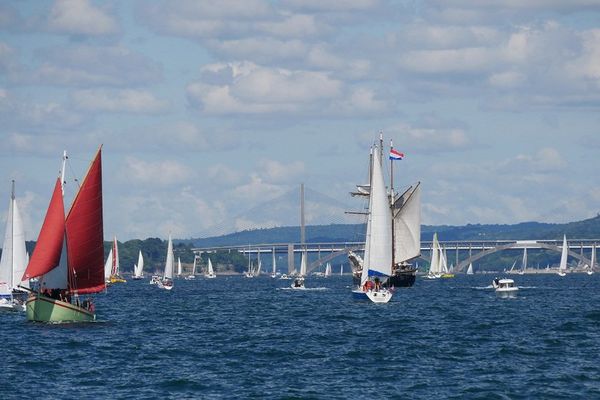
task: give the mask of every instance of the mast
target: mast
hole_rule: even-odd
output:
[[[300,190],[300,207],[301,215],[300,213],[301,231],[301,243],[303,249],[305,246],[305,211],[304,206],[305,208],[304,197],[304,183],[301,183]]]
[[[390,156],[390,212],[394,213],[393,212],[394,198],[393,173],[394,171],[393,164],[393,160]],[[391,222],[392,226],[392,270],[396,263],[395,260],[395,222],[393,217]],[[390,153],[393,149],[393,142],[390,138]]]

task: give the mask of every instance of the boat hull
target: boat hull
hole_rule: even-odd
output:
[[[387,280],[385,286],[392,288],[405,287],[411,287],[415,284],[417,268],[404,268],[406,269],[395,270],[391,276]],[[360,284],[361,277],[359,273],[354,273],[353,278],[353,282],[354,286],[359,286]]]
[[[392,297],[392,293],[386,289],[378,290],[379,291],[370,290],[365,292],[365,291],[358,289],[352,292],[354,299],[364,301],[368,300],[374,303],[386,303],[390,301]]]
[[[33,294],[26,300],[26,312],[28,320],[38,322],[93,322],[96,318],[94,313],[86,309],[67,302],[62,301],[38,294]]]
[[[515,298],[518,292],[518,288],[517,287],[513,287],[511,288],[499,288],[495,289],[496,295],[501,298]]]

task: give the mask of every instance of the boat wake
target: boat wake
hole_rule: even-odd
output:
[[[472,289],[479,290],[484,290],[493,289],[493,285],[489,284],[491,285],[488,285],[484,287],[485,286],[480,286],[472,287]]]
[[[285,290],[304,291],[318,291],[329,290],[329,288],[325,287],[298,288],[286,287],[282,287],[284,288],[277,288],[277,290]]]

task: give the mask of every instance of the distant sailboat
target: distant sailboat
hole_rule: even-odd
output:
[[[102,292],[105,288],[103,250],[102,186],[101,147],[91,164],[69,211],[65,219],[63,192],[66,151],[63,156],[63,164],[61,175],[56,181],[54,191],[35,248],[25,272],[23,279],[39,278],[40,292],[32,291],[26,303],[27,319],[31,321],[48,322],[75,322],[92,321],[96,318],[94,306],[89,298],[80,303],[78,295]]]
[[[193,280],[195,279],[196,269],[196,265],[198,257],[197,255],[194,255],[194,260],[193,262],[191,274],[185,277],[185,280]]]
[[[432,243],[430,266],[429,271],[426,278],[431,279],[435,279],[440,278],[442,274],[441,251],[436,232],[434,232]]]
[[[590,275],[591,275],[594,273],[594,269],[596,261],[596,246],[594,243],[592,246],[591,260],[589,269],[587,270],[587,274]]]
[[[178,257],[177,268],[177,276],[181,276],[182,272],[182,266],[181,264],[180,257]]]
[[[305,288],[305,284],[304,280],[307,273],[307,255],[306,250],[304,250],[301,257],[300,272],[299,276],[294,279],[294,281],[291,286],[294,289],[303,289]]]
[[[568,251],[568,247],[566,237],[566,235],[564,235],[563,240],[563,242],[561,254],[561,258],[559,266],[558,275],[561,276],[565,276],[566,274],[567,265]]]
[[[380,277],[386,280],[392,273],[393,256],[392,231],[392,215],[390,211],[389,202],[384,180],[379,149],[375,146],[372,151],[371,178],[364,258],[364,262],[361,274],[360,286],[353,290],[353,297],[357,299],[366,299],[378,303],[386,303],[392,298],[392,293],[381,285]],[[374,282],[370,279],[374,276]]]
[[[326,265],[325,272],[324,276],[326,277],[330,277],[332,272],[332,267],[330,262],[327,262]]]
[[[111,274],[109,278],[109,283],[125,283],[126,281],[120,274],[120,264],[119,259],[118,242],[115,236],[113,240],[112,257],[112,265]]]
[[[169,234],[168,242],[166,259],[165,264],[164,274],[161,280],[157,282],[157,286],[162,289],[171,290],[173,287],[174,258],[173,250],[173,246],[171,236],[171,234]]]
[[[524,250],[522,262],[521,269],[518,273],[519,275],[523,275],[525,273],[527,266],[527,248],[524,248]]]
[[[22,221],[15,196],[15,182],[13,179],[11,198],[7,217],[5,237],[2,248],[2,255],[0,261],[0,309],[24,311],[24,306],[20,300],[14,297],[13,292],[18,290],[17,285],[29,289],[29,281],[20,282],[27,264],[27,254],[25,244],[25,236]]]
[[[105,263],[104,266],[104,272],[105,282],[106,284],[110,284],[110,279],[112,271],[113,265],[113,248],[111,247]]]
[[[272,255],[272,269],[271,278],[275,278],[277,277],[276,266],[276,257],[275,248],[273,248]]]
[[[205,276],[205,278],[210,278],[208,279],[216,278],[216,275],[214,271],[211,259],[210,260],[210,256],[208,259],[207,270]]]
[[[474,274],[473,270],[473,266],[472,263],[470,263],[467,270],[466,274],[468,275],[472,275]]]
[[[140,250],[139,249],[138,260],[137,264],[135,264],[134,269],[134,274],[132,278],[135,280],[139,280],[144,278],[143,272],[144,262],[143,256]]]

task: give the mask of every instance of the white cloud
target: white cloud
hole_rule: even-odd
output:
[[[280,112],[296,112],[309,108],[314,108],[317,103],[340,96],[342,89],[342,83],[325,73],[268,68],[248,63],[241,64],[236,63],[227,65],[209,66],[205,69],[214,73],[223,72],[230,74],[227,79],[229,83],[217,85],[201,82],[195,82],[187,86],[187,95],[191,104],[207,114],[228,114],[232,113],[253,114]]]
[[[43,63],[33,72],[32,76],[24,76],[23,80],[27,83],[40,83],[48,85],[71,86],[83,86],[88,87],[92,85],[117,86],[134,86],[158,82],[162,77],[161,68],[154,62],[143,55],[135,52],[123,46],[94,46],[83,45],[76,46],[49,48],[39,54],[43,59]]]
[[[385,130],[398,139],[399,143],[408,148],[422,151],[430,153],[441,153],[451,151],[463,150],[469,148],[474,144],[467,134],[462,128],[452,127],[416,127],[406,124],[398,124]]]
[[[87,0],[56,0],[51,10],[47,21],[49,30],[54,32],[71,34],[94,35],[104,35],[117,33],[119,29],[115,18],[111,16],[100,8],[94,6]]]
[[[167,102],[156,98],[151,92],[139,90],[113,90],[91,89],[89,90],[80,90],[72,93],[72,100],[76,107],[85,110],[124,113],[154,113],[163,111],[169,106]]]
[[[125,158],[125,164],[122,169],[123,173],[118,179],[130,183],[140,185],[150,185],[169,186],[178,185],[187,182],[193,175],[192,169],[179,162],[171,160],[150,161],[146,161],[130,156]]]
[[[285,183],[296,180],[294,179],[305,172],[305,167],[304,163],[300,161],[296,161],[288,164],[284,164],[278,161],[264,159],[259,162],[260,172],[260,176],[263,177],[266,182],[275,183]]]

